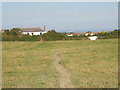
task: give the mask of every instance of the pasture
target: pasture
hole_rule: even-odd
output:
[[[92,41],[88,40],[58,41],[33,41],[29,42],[25,41],[8,41],[2,42],[2,59],[3,73],[2,71],[3,77],[3,88],[59,88],[64,87],[64,88],[68,87],[81,88],[117,88],[118,86],[118,40],[116,39],[108,39],[104,40],[100,40]]]

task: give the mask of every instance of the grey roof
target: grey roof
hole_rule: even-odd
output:
[[[21,28],[20,31],[25,32],[43,32],[45,31],[40,28]]]

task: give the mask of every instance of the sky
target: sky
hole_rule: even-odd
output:
[[[2,28],[5,29],[18,28],[23,27],[27,28],[30,27],[32,28],[37,27],[35,28],[39,27],[43,28],[44,25],[46,25],[47,30],[55,29],[56,31],[61,32],[77,32],[96,31],[94,32],[101,31],[110,31],[118,28],[118,3],[116,2],[3,2],[2,5]]]
[[[0,1],[0,31],[2,28],[2,3]]]

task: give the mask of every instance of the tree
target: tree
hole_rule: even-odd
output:
[[[103,31],[99,32],[102,34],[105,34],[105,32]]]

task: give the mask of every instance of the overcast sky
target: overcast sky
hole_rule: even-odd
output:
[[[117,26],[118,20],[118,3],[116,2],[55,2],[31,2],[3,2],[2,7],[2,28],[4,29],[11,28],[27,27],[39,27],[43,28],[44,25],[46,25],[48,31],[49,30],[54,29],[59,32],[77,32],[96,31],[108,31],[113,30],[118,28],[118,24]]]

